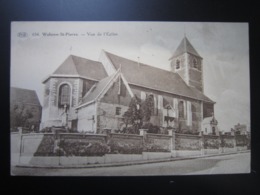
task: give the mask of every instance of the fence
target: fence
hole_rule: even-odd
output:
[[[62,133],[29,133],[25,134],[19,133],[11,133],[11,141],[12,163],[33,164],[53,164],[58,165],[63,164],[67,165],[80,164],[110,163],[163,158],[169,158],[181,156],[198,156],[210,154],[218,154],[230,152],[236,152],[247,149],[250,143],[249,138],[245,135],[236,136],[224,135],[217,136],[207,135],[199,135],[179,134],[175,133],[171,130],[169,130],[169,135],[147,133],[147,130],[140,130],[140,135],[128,134],[122,134],[107,132],[103,134]]]

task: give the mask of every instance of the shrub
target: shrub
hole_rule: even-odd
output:
[[[134,126],[124,127],[122,132],[126,134],[139,134],[139,130],[138,127],[133,125]]]
[[[109,150],[108,146],[102,143],[98,142],[81,142],[81,140],[61,140],[60,144],[60,148],[64,151],[63,155],[70,156],[102,156],[106,154]]]
[[[34,156],[53,156],[55,155],[54,150],[54,136],[52,135],[44,135],[44,136],[38,148],[37,149],[36,154],[35,152]]]
[[[220,144],[218,140],[219,139],[205,139],[204,144],[204,148],[207,149],[218,149],[220,145]]]
[[[185,134],[195,135],[199,135],[199,133],[200,132],[191,130],[185,129],[180,129],[182,130],[178,129],[176,132],[176,133]]]
[[[142,128],[143,129],[148,129],[148,131],[146,132],[151,133],[160,134],[160,127],[152,124],[153,123],[147,123],[143,125]]]

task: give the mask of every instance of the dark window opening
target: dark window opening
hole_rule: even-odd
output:
[[[192,114],[192,121],[196,121],[197,120],[196,109],[195,105],[192,104],[191,108]]]
[[[180,60],[176,60],[176,69],[179,69],[180,67]]]
[[[212,134],[215,135],[216,135],[215,127],[212,127]]]
[[[59,106],[63,107],[63,106],[67,105],[65,106],[70,106],[70,88],[68,84],[64,84],[60,86],[59,97]]]
[[[193,66],[194,68],[198,68],[198,63],[196,59],[193,59]]]
[[[121,115],[121,107],[116,107],[116,115]]]
[[[179,118],[184,118],[184,102],[182,101],[180,101],[178,106],[179,112]]]

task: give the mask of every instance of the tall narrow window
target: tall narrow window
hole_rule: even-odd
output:
[[[179,69],[180,67],[180,60],[177,59],[176,62],[176,69]]]
[[[60,86],[59,95],[59,106],[63,107],[64,105],[69,106],[70,104],[70,88],[68,84],[64,84]]]
[[[184,118],[184,102],[182,101],[180,101],[178,105],[179,114],[179,118]]]
[[[193,59],[193,66],[194,68],[198,68],[198,63],[196,59]]]
[[[192,114],[192,120],[195,121],[197,120],[196,111],[197,113],[195,105],[192,104],[191,108]]]
[[[212,128],[212,134],[215,135],[216,135],[216,131],[214,125]]]
[[[158,115],[157,104],[157,100],[155,95],[154,97],[154,115]]]
[[[116,107],[116,115],[121,115],[121,107]]]

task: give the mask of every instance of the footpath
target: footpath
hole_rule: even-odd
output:
[[[249,150],[246,150],[242,151],[235,152],[216,154],[212,154],[200,156],[179,157],[166,158],[162,159],[145,160],[141,161],[122,162],[118,163],[97,164],[75,165],[65,165],[67,166],[62,165],[56,166],[52,166],[26,165],[15,165],[16,167],[27,168],[44,168],[55,169],[59,168],[64,169],[74,168],[72,169],[79,168],[92,168],[107,167],[126,166],[136,165],[154,163],[166,162],[175,161],[188,160],[195,159],[212,157],[221,156],[238,154],[243,153],[247,153],[251,151]]]

